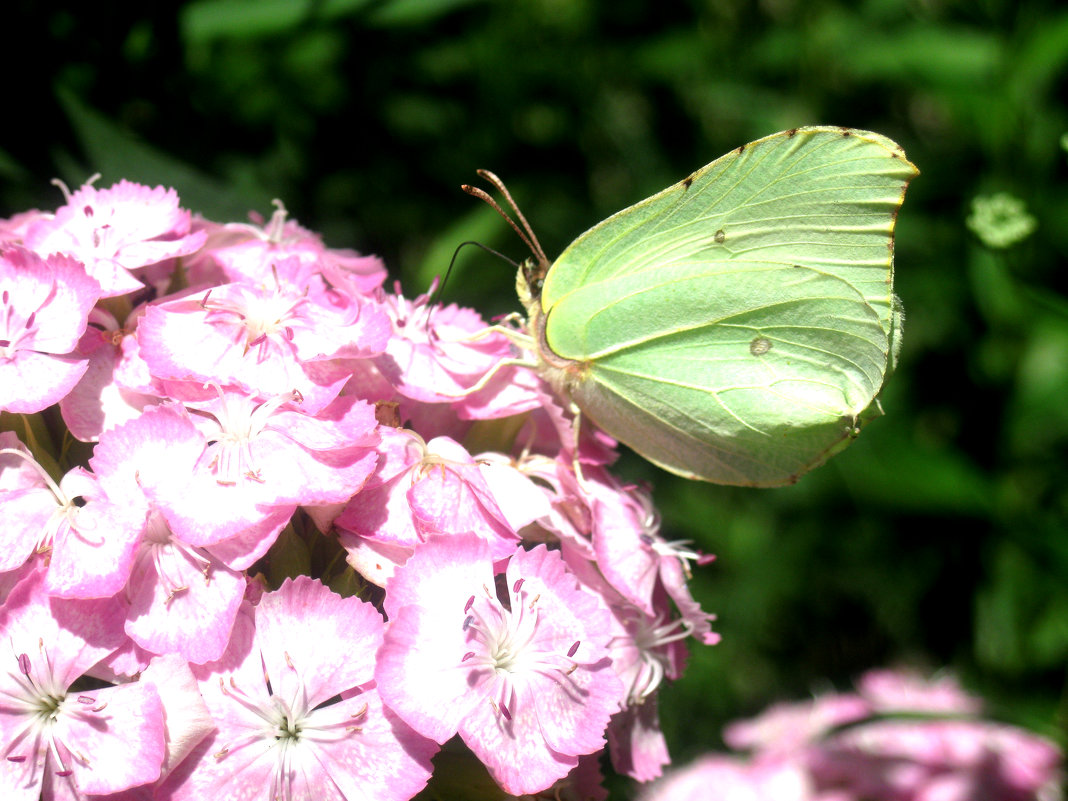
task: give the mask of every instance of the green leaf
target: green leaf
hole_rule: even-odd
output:
[[[258,39],[286,33],[303,22],[312,19],[325,20],[336,19],[359,12],[372,4],[373,0],[202,0],[187,4],[180,10],[180,24],[186,44],[202,44],[218,39]]]
[[[411,26],[429,23],[460,8],[478,3],[484,3],[486,0],[387,0],[376,6],[368,16],[368,22],[373,25],[382,26]]]

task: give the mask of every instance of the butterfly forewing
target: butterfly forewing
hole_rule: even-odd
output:
[[[878,134],[835,128],[803,128],[770,136],[727,154],[675,185],[611,217],[577,238],[552,266],[542,291],[542,307],[546,312],[569,293],[583,286],[695,259],[707,264],[724,262],[798,264],[834,274],[852,284],[877,312],[885,331],[890,332],[893,229],[906,184],[917,173],[896,144]]]

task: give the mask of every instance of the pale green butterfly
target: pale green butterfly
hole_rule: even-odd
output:
[[[788,484],[850,442],[896,360],[902,317],[893,289],[894,225],[908,183],[918,172],[897,144],[880,134],[836,127],[806,127],[774,134],[734,150],[659,193],[617,213],[580,235],[551,265],[499,178],[483,171],[514,208],[524,230],[512,223],[536,256],[523,264],[516,279],[539,372],[562,398],[608,433],[652,462],[679,475],[720,483],[764,487]],[[466,191],[488,200],[486,193],[466,186]]]

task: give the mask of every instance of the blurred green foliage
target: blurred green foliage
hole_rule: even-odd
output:
[[[60,204],[51,176],[77,185],[92,173],[175,186],[187,205],[215,219],[240,219],[279,196],[302,223],[325,234],[328,243],[381,254],[413,295],[444,269],[456,245],[472,237],[521,258],[522,246],[491,211],[458,191],[481,166],[504,176],[551,255],[587,227],[745,142],[780,129],[809,124],[838,124],[875,130],[897,140],[921,170],[898,219],[897,288],[908,314],[901,363],[882,395],[886,416],[869,424],[855,446],[793,487],[770,492],[729,489],[677,481],[631,457],[620,469],[654,483],[668,538],[691,538],[720,559],[697,575],[696,592],[706,607],[719,611],[723,644],[694,654],[688,676],[663,694],[662,715],[672,749],[680,759],[716,744],[724,721],[883,663],[955,668],[1004,717],[1064,740],[1068,610],[1068,228],[1068,7],[1054,0],[859,0],[694,0],[661,4],[636,0],[217,0],[81,10],[19,0],[14,15],[32,63],[11,64],[0,150],[0,214]],[[516,309],[511,269],[470,248],[461,253],[449,297],[491,315]],[[998,211],[967,224],[976,197],[1003,194],[1034,223],[1023,236],[997,238]]]

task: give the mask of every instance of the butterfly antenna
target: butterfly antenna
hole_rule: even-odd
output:
[[[530,225],[500,178],[491,171],[480,169],[476,173],[486,180],[501,193],[517,217],[522,227],[513,220],[489,194],[479,188],[468,185],[462,185],[463,191],[484,201],[498,212],[510,225],[524,243],[542,265],[548,265],[549,261]]]
[[[429,329],[430,318],[435,305],[435,297],[439,305],[444,294],[444,290],[460,251],[465,246],[472,245],[500,258],[510,264],[514,269],[518,269],[519,265],[507,256],[479,242],[471,240],[460,243],[455,250],[444,276],[439,284],[431,293],[427,300],[427,315],[425,323],[425,327]]]
[[[533,230],[515,201],[510,194],[504,183],[497,175],[490,171],[481,169],[476,172],[500,191],[510,206],[514,211],[524,230],[527,234],[532,245],[531,249],[541,262],[549,262]]]

